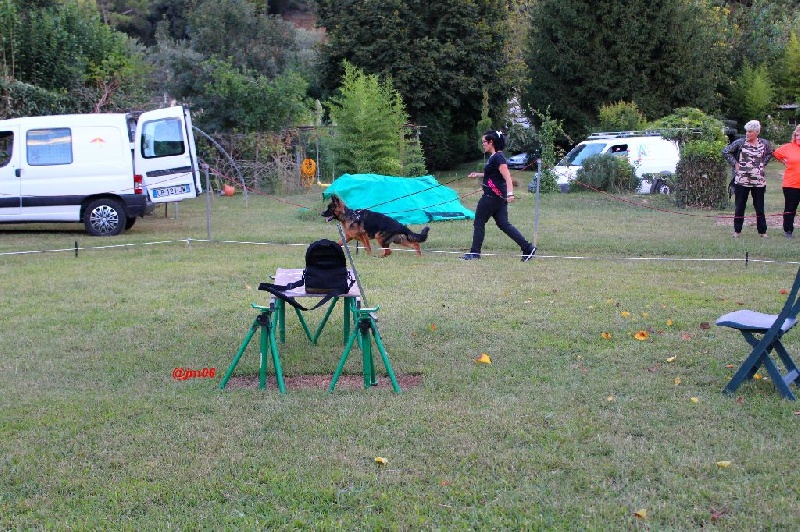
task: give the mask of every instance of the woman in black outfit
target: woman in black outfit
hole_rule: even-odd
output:
[[[478,202],[475,214],[473,240],[470,252],[462,256],[462,260],[471,260],[480,259],[482,246],[485,235],[485,226],[490,217],[494,219],[497,226],[519,246],[522,252],[522,262],[528,262],[536,252],[536,247],[525,238],[508,220],[508,203],[514,202],[513,184],[506,160],[502,151],[505,147],[505,137],[500,131],[487,131],[482,138],[483,151],[490,154],[483,173],[477,172],[470,173],[468,177],[473,178],[482,178],[483,195]]]

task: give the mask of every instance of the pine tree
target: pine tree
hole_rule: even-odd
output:
[[[408,118],[401,96],[389,81],[381,81],[377,75],[369,75],[345,61],[343,81],[338,95],[330,100],[329,110],[334,126],[333,149],[337,173],[372,173],[384,175],[400,175],[403,169],[402,154],[405,147],[403,133]]]

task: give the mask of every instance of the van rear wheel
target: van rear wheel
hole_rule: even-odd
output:
[[[92,202],[88,205],[84,212],[84,224],[87,232],[93,236],[114,236],[120,234],[124,229],[128,221],[124,210],[118,201],[111,199],[100,199]]]

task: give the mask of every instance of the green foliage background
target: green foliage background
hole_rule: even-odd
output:
[[[416,150],[421,153],[418,144],[405,142],[403,134],[408,118],[401,96],[388,81],[383,83],[376,75],[368,75],[346,62],[341,92],[330,99],[329,112],[334,125],[332,143],[336,166],[341,173],[371,173],[390,176],[401,175],[404,168],[403,157],[406,152]]]
[[[419,143],[429,169],[445,169],[475,156],[475,125],[488,117],[494,128],[510,130],[509,102],[517,100],[537,136],[542,124],[535,111],[548,108],[566,134],[555,139],[563,148],[581,139],[588,131],[651,122],[687,106],[741,123],[754,117],[766,125],[774,143],[798,117],[795,111],[777,111],[777,103],[794,103],[800,94],[800,14],[791,0],[726,1],[624,0],[600,8],[585,0],[513,0],[505,3],[482,0],[411,1],[253,0],[0,0],[0,68],[6,98],[0,109],[4,117],[58,111],[136,111],[178,102],[192,107],[199,126],[215,132],[278,131],[310,124],[312,100],[327,102],[341,88],[344,58],[365,73],[391,82],[401,97],[410,121],[419,128],[407,150]]]

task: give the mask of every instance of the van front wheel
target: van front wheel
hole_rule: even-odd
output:
[[[84,222],[86,230],[91,236],[114,236],[120,234],[127,224],[127,218],[122,206],[118,201],[111,199],[100,199],[92,202],[88,205],[84,212]]]

